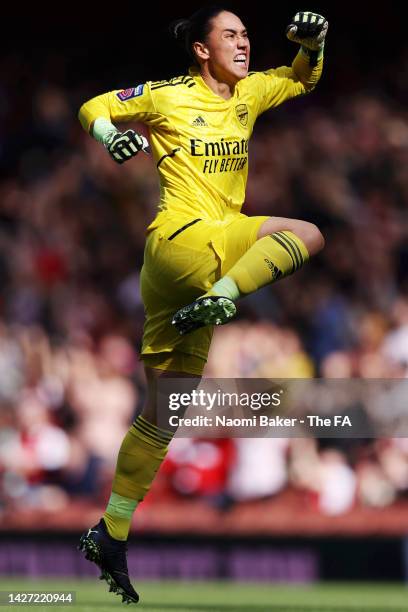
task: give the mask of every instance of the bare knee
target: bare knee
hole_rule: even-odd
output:
[[[325,240],[320,230],[315,224],[311,223],[306,223],[307,227],[304,228],[304,231],[297,233],[298,237],[303,241],[307,249],[310,256],[315,255],[323,249],[325,245]]]
[[[305,245],[310,256],[313,256],[323,249],[325,242],[324,238],[318,227],[315,224],[302,220],[278,217],[272,217],[263,223],[258,232],[258,239],[280,231],[290,231],[300,238]]]

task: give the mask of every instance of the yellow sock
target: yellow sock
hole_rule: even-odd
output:
[[[259,239],[234,265],[223,278],[216,282],[207,295],[218,295],[228,297],[233,300],[253,292],[268,284],[272,283],[291,274],[300,268],[309,259],[309,254],[302,240],[291,231],[281,231]]]
[[[137,505],[147,493],[164,458],[173,435],[172,433],[159,428],[143,418],[139,416],[128,431],[123,441],[119,452],[111,496],[103,518],[106,524],[109,534],[116,539],[121,540],[127,539],[133,513]]]

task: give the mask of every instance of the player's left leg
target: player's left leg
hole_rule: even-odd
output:
[[[324,246],[324,239],[320,231],[314,224],[301,220],[278,217],[272,217],[263,222],[257,233],[257,240],[236,262],[219,281],[215,282],[208,295],[225,296],[234,300],[254,292],[264,286],[275,282],[293,273],[301,268],[310,257],[318,253]]]
[[[181,334],[189,333],[203,325],[228,323],[235,312],[234,302],[238,299],[287,276],[300,269],[309,258],[319,252],[324,247],[324,239],[318,228],[313,224],[300,220],[278,217],[267,218],[263,217],[248,217],[241,215],[226,230],[226,255],[221,279],[215,282],[210,290],[203,296],[179,310],[174,316],[173,323]]]

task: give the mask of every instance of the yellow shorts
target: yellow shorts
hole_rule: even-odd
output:
[[[207,359],[213,331],[213,327],[205,327],[181,337],[171,324],[172,317],[178,309],[190,303],[208,291],[256,241],[259,228],[269,216],[249,217],[241,213],[234,213],[221,221],[187,219],[185,216],[161,213],[155,222],[150,226],[145,248],[144,263],[141,273],[141,291],[145,309],[145,321],[141,354],[145,365],[163,370],[178,371],[193,374],[201,374]]]

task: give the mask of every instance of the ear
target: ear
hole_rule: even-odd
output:
[[[199,42],[195,42],[194,44],[193,42],[193,50],[196,55],[200,60],[204,61],[209,59],[209,51],[207,46],[203,43]]]

